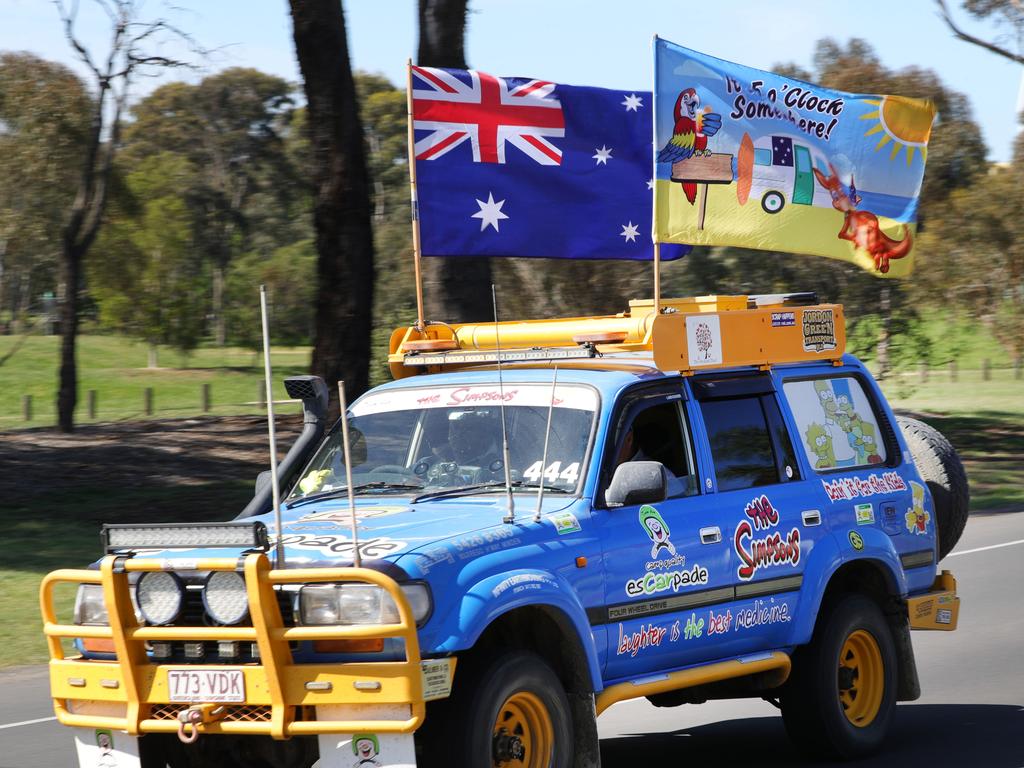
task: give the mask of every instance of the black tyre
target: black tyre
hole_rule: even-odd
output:
[[[516,768],[569,768],[573,758],[573,730],[568,700],[559,678],[543,659],[530,652],[516,651],[500,655],[493,659],[469,659],[457,669],[455,685],[451,698],[427,714],[428,740],[421,753],[427,765]]]
[[[968,519],[969,497],[968,480],[963,466],[954,448],[944,436],[931,426],[910,417],[898,416],[897,420],[918,470],[928,487],[934,503],[937,520],[938,552],[940,560],[950,552],[960,539]]]
[[[897,689],[897,663],[894,645],[889,628],[881,611],[875,602],[861,595],[850,595],[843,598],[825,615],[820,617],[811,643],[794,654],[792,673],[781,698],[782,712],[787,732],[798,747],[812,755],[830,758],[849,759],[864,756],[878,749],[886,737],[894,713]]]

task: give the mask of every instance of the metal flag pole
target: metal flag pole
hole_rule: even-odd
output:
[[[260,284],[260,297],[265,376],[265,386],[267,410],[273,507],[277,538],[275,567],[279,569],[284,568],[285,558],[280,502],[280,492],[277,461],[275,423],[273,405],[271,364],[268,317],[265,285]]]
[[[425,331],[421,260],[421,249],[415,151],[412,63],[411,59],[407,59],[407,131],[408,159],[410,182],[411,214],[415,284],[417,308],[417,318],[416,329],[421,332]]]
[[[661,285],[660,244],[657,237],[657,203],[658,195],[657,172],[657,121],[658,117],[657,92],[657,46],[658,36],[654,35],[652,39],[652,49],[654,56],[652,100],[652,222],[651,234],[653,246],[654,284],[654,315],[660,314]]]
[[[550,397],[541,463],[541,475],[538,490],[537,505],[534,517],[534,522],[540,522],[545,484],[545,477],[544,473],[547,465],[547,458],[557,382],[558,366],[554,367]]]
[[[347,405],[344,390],[344,381],[338,380],[339,404],[343,441],[346,481],[351,523],[351,534],[353,550],[353,563],[356,568],[361,567],[361,557],[358,544],[356,513],[354,499],[354,493],[351,476],[350,444],[347,417]]]
[[[507,437],[502,367],[502,361],[499,332],[498,313],[496,297],[496,286],[491,285],[495,327],[495,345],[497,353],[497,362],[499,385],[499,394],[502,435],[502,455],[507,501],[507,514],[503,519],[504,523],[513,523],[515,518],[514,503],[514,497],[511,482],[510,455]]]

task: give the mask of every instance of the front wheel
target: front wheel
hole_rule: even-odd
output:
[[[889,627],[877,604],[862,595],[852,595],[839,600],[816,630],[811,644],[794,656],[793,671],[781,701],[785,726],[792,740],[801,748],[813,754],[834,758],[847,759],[863,756],[876,750],[884,740],[894,714],[897,682],[896,655]]]
[[[569,704],[561,682],[548,664],[536,654],[515,650],[479,664],[468,663],[457,679],[445,716],[448,738],[433,740],[436,745],[444,744],[443,765],[490,766],[494,768],[567,768],[572,764],[573,732]],[[425,755],[432,766],[439,755]]]

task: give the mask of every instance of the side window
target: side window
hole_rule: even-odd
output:
[[[810,380],[784,382],[783,389],[796,423],[806,455],[811,466],[820,471],[842,468],[851,468],[886,464],[888,453],[876,413],[858,380],[848,375]]]
[[[708,436],[719,490],[723,491],[749,488],[799,479],[792,446],[772,394],[702,400],[700,406]]]
[[[617,438],[614,466],[630,461],[659,461],[667,468],[671,476],[668,491],[669,498],[693,495],[697,493],[696,475],[689,433],[679,401],[656,403],[636,412],[621,425]]]

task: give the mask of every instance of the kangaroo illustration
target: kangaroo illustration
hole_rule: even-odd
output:
[[[876,269],[883,274],[889,272],[889,261],[902,258],[910,252],[912,245],[912,232],[904,223],[905,237],[901,240],[895,240],[889,237],[881,230],[877,216],[869,211],[857,210],[856,206],[862,199],[857,193],[852,175],[848,194],[846,192],[835,168],[829,162],[830,176],[824,174],[816,168],[812,170],[819,183],[830,193],[833,207],[846,215],[838,237],[852,242],[855,248],[865,250],[874,260]]]

